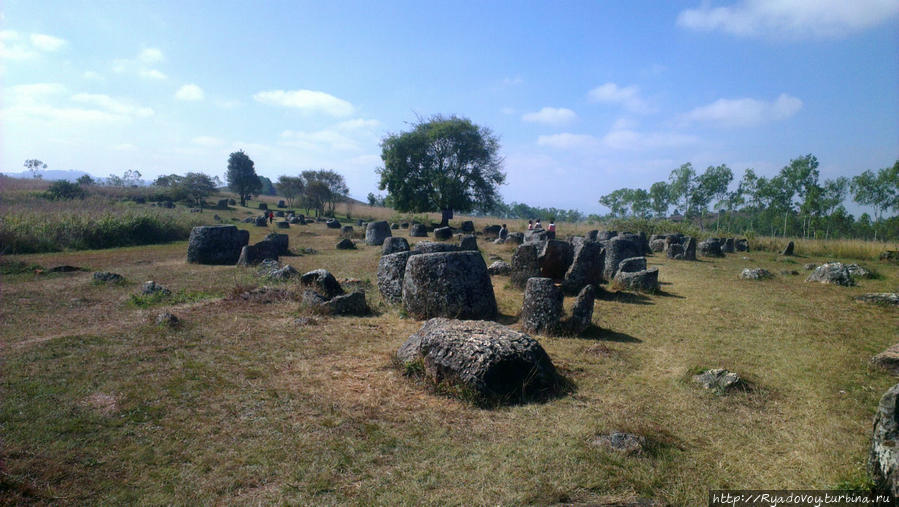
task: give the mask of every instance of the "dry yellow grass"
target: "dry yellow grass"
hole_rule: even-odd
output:
[[[664,293],[647,297],[606,291],[596,305],[593,330],[583,337],[537,337],[556,364],[577,386],[575,393],[549,402],[485,410],[454,399],[432,395],[391,367],[391,353],[422,325],[382,302],[372,284],[366,292],[375,315],[362,318],[314,317],[315,323],[301,326],[294,319],[307,314],[291,299],[265,304],[227,298],[237,286],[263,285],[252,269],[185,264],[186,242],[159,246],[22,256],[12,259],[43,265],[69,264],[122,273],[129,284],[93,286],[89,272],[53,275],[20,274],[3,277],[0,335],[4,356],[0,409],[3,437],[0,499],[9,503],[105,503],[500,504],[590,502],[605,498],[652,497],[676,505],[703,505],[709,488],[829,488],[844,480],[860,484],[874,406],[894,379],[867,366],[869,357],[899,340],[899,316],[894,309],[855,303],[852,294],[897,289],[899,267],[871,262],[882,277],[847,289],[804,282],[802,275],[778,274],[827,257],[783,261],[773,252],[753,252],[691,263],[651,256],[649,265],[660,267]],[[339,277],[374,283],[380,248],[362,246],[356,251],[336,251],[337,232],[316,224],[289,228],[290,248],[315,248],[319,253],[281,259],[302,271],[324,267]],[[751,392],[721,397],[698,390],[688,379],[696,368],[721,366],[740,372],[755,386]],[[613,430],[638,431],[650,440],[650,449],[642,456],[622,457],[589,445],[594,434]],[[200,301],[141,309],[128,302],[140,283],[151,278],[176,291],[196,293]],[[514,326],[523,295],[500,276],[492,277],[502,317]],[[758,266],[773,271],[777,278],[762,282],[738,281],[741,268]],[[156,327],[151,318],[166,308],[183,320],[177,328]],[[512,247],[481,242],[482,252],[510,260]],[[356,205],[352,215],[390,218]],[[262,239],[269,229],[250,227],[251,241]],[[237,209],[225,216],[245,217],[248,210]],[[474,219],[479,227],[495,221]]]

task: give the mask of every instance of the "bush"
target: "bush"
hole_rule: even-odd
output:
[[[47,199],[54,200],[69,200],[77,198],[83,199],[86,194],[84,189],[77,184],[63,180],[59,180],[52,183],[45,194]]]

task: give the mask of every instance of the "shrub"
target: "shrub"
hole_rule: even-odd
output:
[[[53,200],[68,200],[78,198],[83,199],[86,194],[84,189],[77,184],[63,180],[59,180],[52,183],[46,192],[46,198]]]

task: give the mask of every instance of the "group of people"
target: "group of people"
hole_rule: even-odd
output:
[[[536,219],[536,221],[530,220],[528,221],[528,225],[527,229],[530,230],[543,229],[540,219]],[[551,218],[548,227],[545,229],[550,232],[556,232],[556,227],[554,222],[554,218]]]

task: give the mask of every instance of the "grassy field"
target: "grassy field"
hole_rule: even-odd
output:
[[[675,505],[705,505],[708,488],[828,488],[863,485],[872,418],[879,397],[896,379],[867,365],[870,356],[899,341],[899,311],[852,301],[853,294],[898,290],[899,266],[872,261],[862,263],[880,275],[851,289],[804,282],[803,263],[827,261],[831,255],[813,256],[797,245],[798,258],[781,258],[768,250],[686,263],[650,256],[649,264],[660,268],[663,294],[647,296],[605,291],[597,302],[591,330],[579,337],[537,337],[558,368],[577,385],[573,393],[549,402],[488,410],[426,391],[391,365],[392,352],[422,325],[381,301],[375,285],[379,246],[338,252],[336,231],[314,224],[289,228],[291,249],[313,248],[319,253],[281,258],[302,272],[320,267],[366,287],[373,316],[360,318],[314,316],[305,326],[295,320],[308,315],[292,297],[296,282],[281,283],[287,297],[245,300],[233,295],[264,284],[250,268],[186,265],[186,243],[3,257],[0,339],[3,352],[0,417],[0,502],[7,504],[233,504],[545,504],[649,497]],[[721,366],[742,374],[754,387],[748,392],[720,397],[693,386],[692,371]],[[628,458],[591,445],[594,435],[617,430],[636,432],[649,439],[646,453]],[[523,296],[500,275],[492,278],[503,322],[515,327]],[[148,306],[134,302],[141,282],[152,279],[174,290],[173,298]],[[743,267],[764,267],[778,276],[756,283],[737,279]],[[93,285],[90,271],[111,270],[127,277],[124,284]],[[510,260],[513,247],[481,242],[482,253]],[[165,309],[182,319],[176,328],[158,327],[152,320]],[[81,266],[89,271],[52,274],[33,270],[63,264]],[[219,212],[225,219],[246,217],[253,210]],[[251,241],[259,241],[269,230],[251,226]],[[354,217],[375,213],[358,205],[349,211]]]

